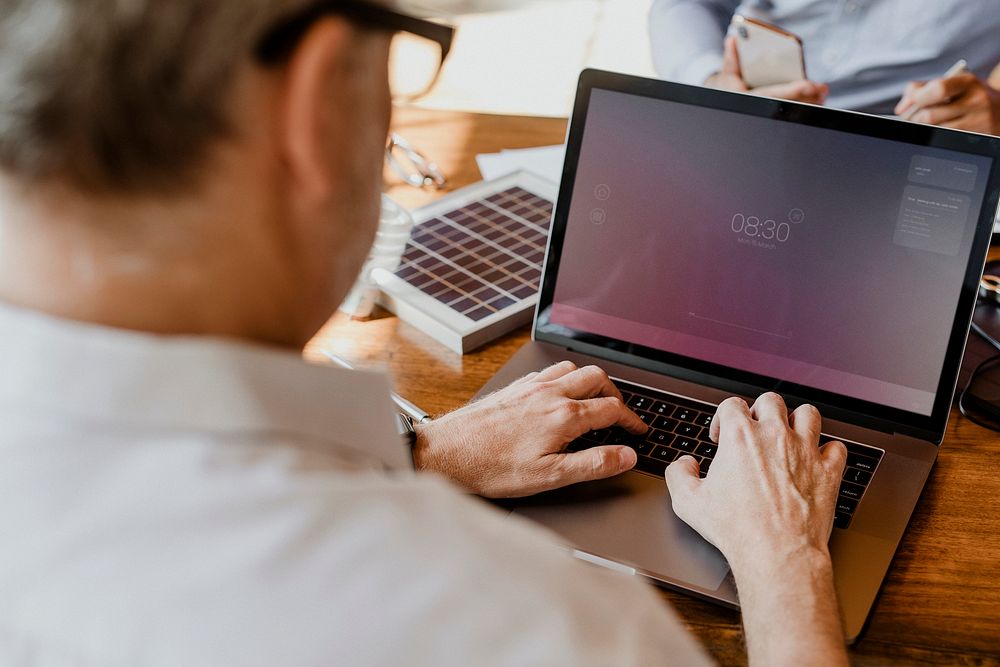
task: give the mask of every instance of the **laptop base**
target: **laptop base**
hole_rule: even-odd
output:
[[[661,585],[730,607],[738,607],[738,595],[728,565],[722,555],[673,514],[664,480],[631,471],[614,479],[577,485],[508,504],[512,512],[542,524],[562,536],[584,559],[648,578]],[[825,423],[823,430],[886,449],[886,455],[850,530],[834,529],[830,544],[836,587],[849,643],[859,637],[902,534],[937,455],[937,446],[878,432],[859,433],[857,428],[846,425],[838,432],[836,423]],[[687,398],[715,404],[734,394],[569,351],[546,342],[532,341],[522,347],[480,392],[480,396],[500,388],[520,377],[566,359],[582,366],[595,363],[617,378]]]

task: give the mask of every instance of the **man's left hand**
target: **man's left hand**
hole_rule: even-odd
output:
[[[595,366],[579,368],[565,360],[539,372],[529,374],[508,386],[473,403],[417,428],[417,441],[413,451],[416,469],[431,470],[444,474],[470,491],[486,497],[521,497],[579,482],[615,476],[632,468],[636,462],[636,452],[627,446],[601,446],[577,452],[565,452],[566,445],[587,431],[616,425],[636,434],[646,433],[647,428],[637,415],[625,406],[620,393],[603,370]]]
[[[927,82],[910,82],[895,109],[896,114],[913,121],[988,134],[1000,135],[1000,92],[968,71],[951,77],[938,79]]]

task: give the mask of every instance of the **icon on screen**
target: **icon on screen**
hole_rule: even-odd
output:
[[[595,187],[594,194],[595,198],[600,201],[605,201],[609,199],[611,194],[611,191],[608,185],[604,184],[600,184]]]
[[[590,220],[593,224],[598,225],[603,224],[606,220],[606,211],[602,208],[594,208],[590,213]]]
[[[788,218],[790,222],[797,224],[803,222],[805,215],[801,209],[797,208],[794,208],[789,211]]]

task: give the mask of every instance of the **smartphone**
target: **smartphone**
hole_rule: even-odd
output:
[[[785,83],[806,78],[802,41],[797,35],[765,22],[738,14],[732,18],[731,31],[735,36],[743,79],[749,88]]]

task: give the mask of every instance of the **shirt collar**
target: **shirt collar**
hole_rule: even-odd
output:
[[[165,336],[122,330],[55,318],[31,311],[0,306],[0,402],[19,408],[47,411],[129,427],[220,432],[286,432],[330,443],[394,468],[409,467],[409,454],[395,430],[386,375],[355,371],[309,364],[297,354],[276,348],[218,338],[191,336]]]

